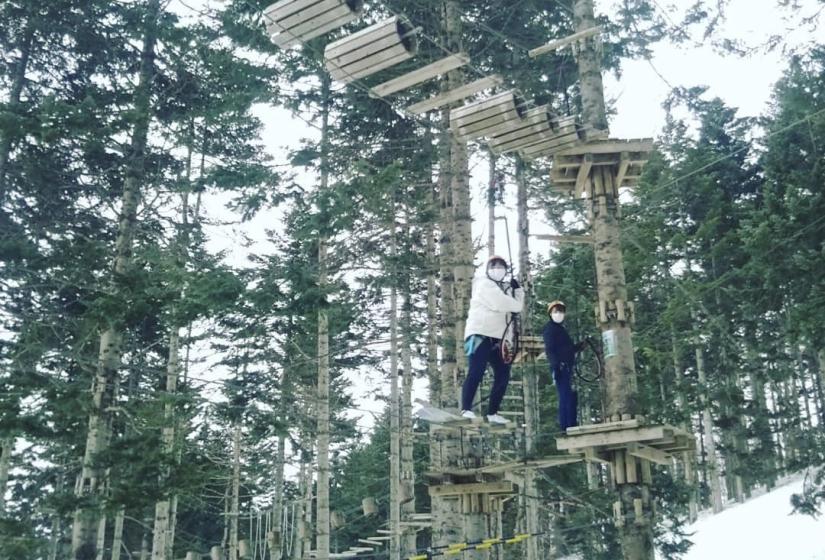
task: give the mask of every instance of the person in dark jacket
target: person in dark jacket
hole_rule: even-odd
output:
[[[543,329],[543,337],[546,355],[550,365],[550,369],[559,395],[559,422],[562,432],[577,425],[577,393],[573,390],[572,383],[576,356],[576,352],[581,349],[583,343],[574,344],[563,324],[565,318],[566,306],[562,301],[557,300],[548,304],[548,312],[550,319]]]

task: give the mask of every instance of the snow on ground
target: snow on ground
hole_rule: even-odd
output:
[[[825,560],[825,515],[818,520],[802,515],[791,515],[790,496],[802,490],[803,477],[794,477],[786,484],[766,494],[754,498],[744,504],[731,505],[721,513],[701,518],[688,529],[696,534],[689,538],[695,543],[683,560],[731,560],[740,558],[750,560]]]

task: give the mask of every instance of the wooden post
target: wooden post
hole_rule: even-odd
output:
[[[619,203],[615,186],[615,170],[610,167],[594,167],[591,171],[593,186],[590,193],[591,199],[592,224],[599,302],[609,308],[617,300],[628,301],[623,262],[619,221]],[[639,413],[637,402],[637,384],[630,324],[619,320],[615,314],[608,314],[607,321],[599,323],[604,334],[615,341],[615,353],[605,357],[605,380],[606,416],[635,415]],[[581,48],[577,57],[582,101],[582,120],[587,137],[603,137],[608,130],[599,54],[591,41]],[[641,523],[621,523],[620,530],[624,560],[653,560],[654,555],[652,524],[645,521],[647,512],[642,512]],[[641,499],[643,484],[620,480],[627,471],[623,452],[614,452],[613,463],[617,486],[618,512],[635,512],[635,500]],[[574,19],[577,31],[581,32],[595,27],[593,0],[574,0]]]
[[[210,560],[223,560],[223,551],[221,547],[219,546],[213,546],[210,551]]]

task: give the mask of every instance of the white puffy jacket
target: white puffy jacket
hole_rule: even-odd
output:
[[[513,296],[504,293],[500,287],[486,275],[486,267],[481,267],[474,276],[472,287],[472,293],[464,335],[465,339],[472,335],[481,335],[498,339],[502,338],[507,322],[507,313],[518,313],[522,311],[524,300],[524,292],[522,288],[516,289]]]

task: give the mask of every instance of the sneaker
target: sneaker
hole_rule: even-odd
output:
[[[497,414],[492,414],[494,415],[487,415],[487,421],[492,424],[507,424],[508,420],[505,418]]]
[[[468,410],[463,410],[461,413],[461,417],[467,419],[474,419],[476,418],[476,414],[472,411]]]

